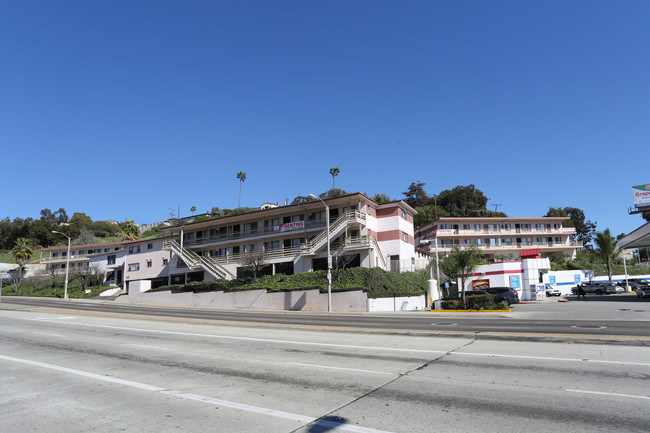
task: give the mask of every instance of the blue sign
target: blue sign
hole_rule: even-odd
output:
[[[549,280],[551,285],[555,285],[556,283],[556,276],[552,275],[550,277],[549,275]]]
[[[580,275],[581,274],[574,274],[574,282],[577,284],[579,284],[581,280]]]
[[[511,288],[515,289],[519,289],[520,287],[520,281],[519,276],[510,276],[510,282]]]

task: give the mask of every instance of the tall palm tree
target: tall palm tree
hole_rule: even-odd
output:
[[[617,247],[617,241],[611,234],[609,228],[603,231],[595,233],[594,241],[597,247],[595,251],[598,255],[606,264],[608,272],[609,282],[612,283],[612,262],[617,259],[620,254],[620,251]]]
[[[16,240],[16,243],[12,251],[14,255],[14,261],[18,264],[19,268],[19,280],[22,279],[22,272],[25,265],[31,258],[34,253],[29,240],[21,237]]]
[[[238,208],[241,208],[241,194],[242,184],[246,179],[246,172],[241,171],[239,172],[238,172],[236,176],[239,181],[240,181],[239,200]]]
[[[340,173],[340,169],[338,167],[334,167],[329,170],[329,174],[332,176],[333,180],[333,184],[332,189],[336,188],[335,187],[335,177]]]

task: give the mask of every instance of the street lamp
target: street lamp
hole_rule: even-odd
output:
[[[309,194],[309,197],[320,200],[325,206],[326,210],[326,219],[327,241],[327,253],[328,269],[327,273],[328,287],[328,313],[332,313],[331,290],[331,284],[332,278],[331,274],[332,264],[332,259],[330,251],[330,212],[329,207],[321,198],[316,196],[312,194]]]
[[[64,235],[68,240],[67,252],[66,261],[66,270],[65,274],[64,291],[64,299],[68,299],[68,290],[67,292],[68,286],[69,266],[70,254],[71,240],[70,236],[58,231],[53,230],[52,233]]]

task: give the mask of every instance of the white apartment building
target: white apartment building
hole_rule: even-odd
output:
[[[429,254],[434,253],[436,240],[439,254],[446,255],[450,253],[454,246],[460,247],[473,244],[478,246],[483,253],[494,258],[518,257],[522,250],[539,249],[541,253],[561,253],[573,259],[577,249],[582,247],[582,243],[571,240],[571,236],[576,234],[575,228],[563,225],[571,219],[567,217],[483,217],[459,218],[445,217],[418,228],[415,235],[418,249]]]

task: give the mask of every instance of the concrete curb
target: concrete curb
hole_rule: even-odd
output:
[[[506,310],[430,310],[430,312],[435,313],[489,313],[504,313],[504,312],[508,313],[512,312],[511,308]]]

